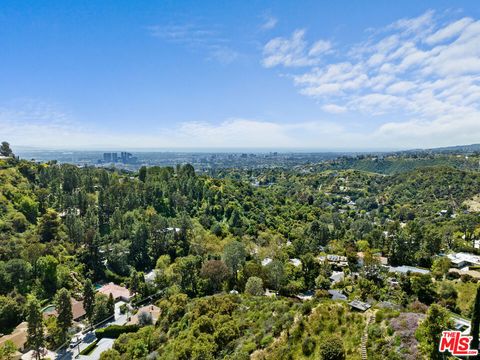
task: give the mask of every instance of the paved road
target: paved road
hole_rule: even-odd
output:
[[[98,343],[96,347],[92,353],[88,355],[80,355],[77,359],[84,360],[96,360],[100,359],[100,354],[105,351],[111,348],[112,348],[115,339],[103,338]]]
[[[79,350],[80,352],[92,343],[96,338],[94,332],[88,332],[80,344],[73,349],[69,348],[63,350],[57,353],[56,360],[88,359],[94,360],[100,358],[100,353],[112,347],[114,340],[112,339],[104,339],[100,340],[98,344],[96,349],[88,356],[79,356]],[[103,324],[99,328],[106,327],[112,325],[122,325],[126,324],[128,316],[127,314],[120,314],[120,307],[125,303],[121,301],[115,304],[115,318]],[[99,355],[97,357],[91,357],[93,353]],[[76,336],[81,334],[77,334],[73,336],[74,340]],[[102,341],[104,340],[112,340],[110,341]],[[101,348],[100,343],[102,343]],[[100,349],[100,352],[97,351]]]

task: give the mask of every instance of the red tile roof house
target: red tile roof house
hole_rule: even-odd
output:
[[[102,293],[108,296],[111,294],[116,302],[119,301],[130,302],[133,296],[130,291],[126,288],[111,282],[111,283],[103,285],[102,287],[98,289],[98,292]]]

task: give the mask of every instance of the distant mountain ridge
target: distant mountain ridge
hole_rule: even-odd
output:
[[[458,145],[454,146],[442,147],[427,149],[424,151],[433,152],[441,152],[456,153],[454,152],[463,153],[469,153],[480,152],[480,144],[473,144],[469,145]]]

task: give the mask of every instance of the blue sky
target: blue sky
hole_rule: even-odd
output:
[[[477,1],[231,1],[28,1],[2,0],[0,8],[0,137],[16,145],[56,148],[169,148],[374,149],[388,149],[440,146],[480,142],[480,8]]]

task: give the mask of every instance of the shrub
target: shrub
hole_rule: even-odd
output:
[[[305,356],[310,356],[315,351],[316,343],[312,338],[308,337],[302,342],[302,351]]]
[[[320,346],[320,359],[325,360],[345,360],[345,353],[342,340],[336,336],[332,336],[330,337],[324,338]]]
[[[80,352],[80,355],[89,355],[94,349],[96,347],[99,340],[100,339],[97,339],[85,348]]]
[[[266,335],[268,336],[263,337],[261,341],[260,340],[260,345],[263,347],[265,347],[269,345],[273,340],[273,337],[270,335]]]
[[[246,284],[245,289],[245,293],[256,296],[260,296],[264,294],[263,286],[263,282],[261,278],[255,277],[249,277]]]
[[[460,274],[456,272],[452,271],[447,273],[446,278],[450,280],[455,280],[460,278]]]

